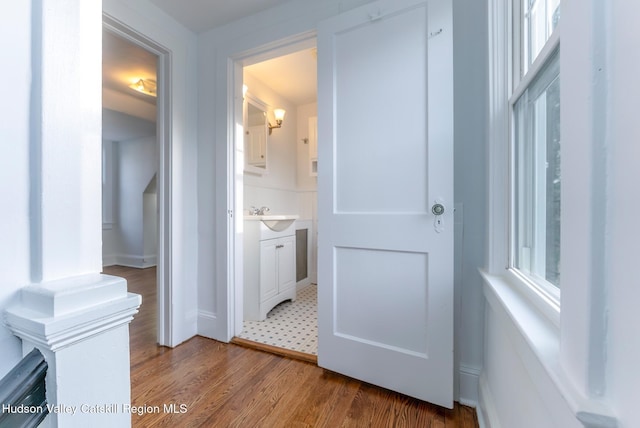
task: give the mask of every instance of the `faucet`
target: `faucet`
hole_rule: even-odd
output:
[[[256,208],[255,206],[251,206],[249,210],[249,215],[264,215],[270,211],[270,210],[268,207],[264,206],[260,208]]]

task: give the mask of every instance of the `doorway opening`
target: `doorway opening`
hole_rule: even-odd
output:
[[[154,317],[157,321],[157,344],[172,347],[170,253],[171,194],[170,179],[171,175],[170,94],[170,52],[156,43],[110,16],[103,14],[103,266],[126,266],[130,268],[156,270],[151,276],[156,277],[157,304]],[[105,271],[118,275],[118,269],[106,268]]]
[[[276,48],[270,47],[235,58],[232,86],[235,93],[240,94],[233,106],[238,132],[232,143],[235,171],[231,171],[235,215],[234,245],[234,279],[231,285],[235,303],[234,342],[315,362],[317,358],[317,69],[315,35],[306,35],[293,42],[289,40]],[[264,234],[258,231],[265,228],[257,213],[290,217],[296,220],[281,230],[271,230]],[[285,117],[279,125],[274,114],[277,109],[285,110]]]

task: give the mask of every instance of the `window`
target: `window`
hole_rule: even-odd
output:
[[[560,0],[523,0],[523,11],[521,21],[523,42],[521,59],[523,64],[523,70],[525,74],[530,67],[541,52],[559,22],[560,14]]]
[[[560,0],[515,0],[523,2],[513,9],[520,12],[520,19],[514,22],[514,88],[511,99],[512,113],[511,180],[511,219],[510,240],[511,248],[510,267],[518,274],[537,286],[554,294],[560,286],[560,214],[561,206],[560,111],[559,36],[553,33],[560,19]]]

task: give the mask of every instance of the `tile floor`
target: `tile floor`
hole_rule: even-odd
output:
[[[269,312],[265,321],[244,321],[242,333],[238,337],[256,342],[310,354],[317,355],[317,287],[314,283],[297,292],[296,302],[288,301],[281,303]]]

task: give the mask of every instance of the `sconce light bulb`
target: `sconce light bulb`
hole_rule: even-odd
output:
[[[283,120],[286,113],[287,112],[283,109],[275,109],[274,111],[274,115],[277,123],[281,124],[281,123]]]

